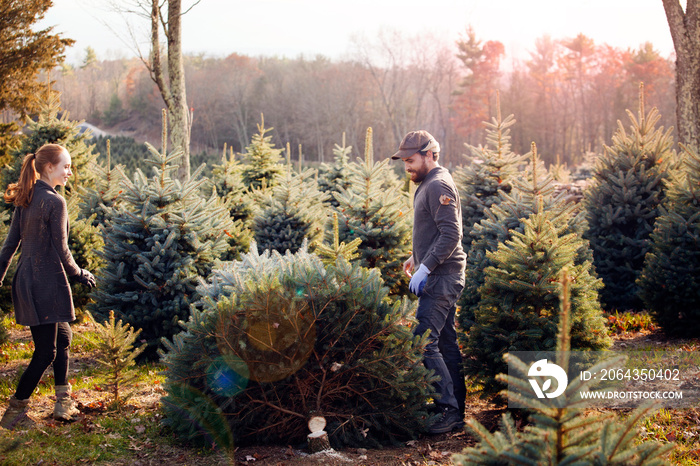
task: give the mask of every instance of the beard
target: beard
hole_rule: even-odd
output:
[[[411,181],[415,183],[419,183],[423,181],[429,172],[429,170],[426,163],[424,163],[417,169],[411,170],[407,170],[407,172],[410,176]]]

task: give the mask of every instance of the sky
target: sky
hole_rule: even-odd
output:
[[[199,53],[221,57],[234,53],[253,56],[264,55],[293,58],[302,55],[311,59],[319,54],[335,60],[349,56],[352,37],[376,38],[380,30],[395,30],[412,37],[425,31],[455,43],[471,25],[480,41],[497,40],[504,44],[507,56],[516,59],[527,59],[536,39],[547,34],[554,39],[570,38],[582,33],[594,40],[596,44],[606,44],[625,49],[635,49],[647,41],[666,58],[673,53],[673,46],[661,0],[321,0],[202,0],[183,16],[183,50],[187,53]],[[39,26],[44,27],[54,26],[54,30],[77,42],[67,53],[68,63],[80,63],[88,45],[95,50],[100,60],[135,56],[135,43],[128,33],[128,22],[146,52],[149,22],[134,15],[120,15],[109,6],[110,0],[55,0]],[[183,9],[192,4],[194,0],[182,0]],[[136,0],[112,0],[125,5]]]

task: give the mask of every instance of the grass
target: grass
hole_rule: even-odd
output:
[[[640,427],[640,440],[647,439],[653,439],[663,443],[674,442],[675,446],[668,459],[671,464],[686,466],[695,466],[700,464],[700,408],[691,410],[677,410],[661,409],[645,419]]]
[[[70,381],[83,415],[74,423],[65,423],[52,420],[50,416],[53,408],[53,375],[48,370],[32,399],[31,416],[39,421],[39,427],[26,431],[3,431],[0,435],[0,465],[47,464],[73,465],[80,464],[132,465],[138,463],[217,465],[231,464],[232,459],[219,452],[184,445],[161,423],[163,416],[160,406],[160,399],[165,393],[162,387],[165,378],[162,365],[155,363],[141,364],[132,369],[137,378],[131,388],[135,394],[122,407],[112,405],[106,377],[94,359],[98,340],[92,323],[82,323],[74,328]],[[654,439],[663,442],[674,442],[675,446],[668,463],[687,466],[700,464],[700,408],[681,410],[661,409],[644,420],[638,427],[640,431],[639,440]],[[20,374],[31,356],[32,346],[28,329],[15,325],[6,318],[11,335],[11,339],[0,347],[0,409],[4,409],[8,399],[15,389]],[[469,415],[487,415],[488,407],[479,398],[479,386],[470,382],[468,386],[468,399]],[[700,343],[696,340],[678,342],[665,342],[654,349],[689,351],[700,351]],[[438,463],[435,458],[422,464],[450,464],[448,452],[442,452]],[[462,433],[461,440],[457,440],[455,454],[470,438]],[[627,412],[613,411],[616,416],[625,417]]]
[[[48,369],[32,398],[30,416],[39,422],[38,428],[21,431],[0,431],[0,465],[49,464],[71,465],[76,464],[132,464],[138,460],[161,460],[165,464],[229,464],[227,460],[214,451],[189,448],[173,437],[161,422],[160,398],[164,393],[162,386],[164,379],[163,366],[156,363],[139,364],[131,372],[137,377],[129,389],[134,394],[123,406],[115,406],[112,401],[106,376],[94,359],[98,338],[91,324],[85,323],[74,329],[74,339],[71,348],[71,368],[69,379],[82,413],[77,422],[67,423],[51,420],[54,400],[53,375]],[[3,413],[9,397],[13,394],[22,371],[31,357],[33,346],[26,328],[14,325],[6,319],[12,338],[0,347],[0,359],[3,368],[0,374],[0,404]]]

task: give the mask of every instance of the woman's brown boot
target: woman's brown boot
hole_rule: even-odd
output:
[[[36,423],[27,415],[28,409],[29,399],[23,400],[17,400],[14,395],[10,398],[9,405],[2,418],[0,421],[0,426],[11,431],[17,428],[30,428],[34,427]]]
[[[74,420],[74,416],[80,413],[72,397],[72,388],[70,384],[66,385],[61,385],[55,386],[56,402],[54,407],[53,418],[59,420],[70,421]]]

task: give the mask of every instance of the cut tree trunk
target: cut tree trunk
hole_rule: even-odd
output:
[[[311,433],[307,436],[309,449],[311,453],[316,453],[322,451],[331,449],[327,433],[324,431],[317,431]]]

